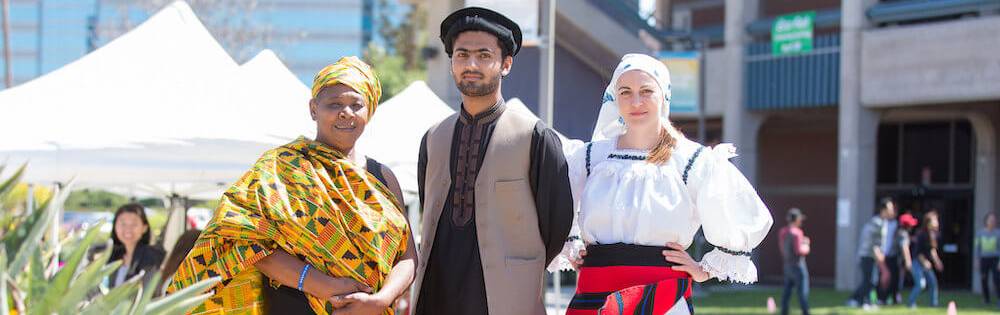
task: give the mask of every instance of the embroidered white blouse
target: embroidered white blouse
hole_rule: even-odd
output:
[[[611,138],[584,146],[568,157],[569,172],[577,213],[572,235],[583,239],[568,242],[561,253],[549,267],[549,271],[572,269],[568,257],[579,257],[577,252],[587,244],[604,244],[621,243],[664,247],[667,242],[676,242],[688,248],[699,227],[703,228],[707,241],[717,248],[703,256],[700,264],[705,271],[718,279],[744,283],[756,282],[757,272],[749,254],[766,236],[773,222],[771,214],[754,189],[742,174],[728,159],[735,156],[735,149],[730,143],[708,148],[684,138],[678,138],[676,147],[667,163],[658,166],[644,161],[649,152],[616,148],[617,138]]]

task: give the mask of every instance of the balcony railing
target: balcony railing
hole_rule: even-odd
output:
[[[838,106],[839,101],[840,35],[820,35],[814,38],[813,51],[804,54],[785,56],[773,56],[771,42],[759,42],[747,46],[745,85],[747,108],[754,110],[771,110],[828,107]]]

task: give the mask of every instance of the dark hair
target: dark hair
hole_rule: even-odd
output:
[[[502,44],[501,40],[498,36],[497,39],[497,45],[500,47],[501,51],[501,61],[502,61],[508,57],[513,57],[513,52],[508,48]]]
[[[112,253],[109,261],[114,261],[122,258],[125,253],[125,247],[121,240],[117,237],[115,224],[120,216],[125,213],[131,213],[139,216],[140,219],[145,226],[149,227],[149,223],[146,216],[143,206],[137,203],[129,203],[118,208],[113,218],[111,236],[113,242]],[[144,232],[136,247],[143,246],[147,246],[150,244],[151,232],[149,228]]]
[[[802,217],[803,215],[800,209],[798,208],[790,208],[786,214],[786,221],[790,223],[795,221]]]
[[[940,229],[940,219],[938,213],[936,209],[932,209],[923,215],[923,221],[922,232],[927,233],[929,244],[932,248],[937,248],[938,244],[937,236],[936,231],[932,231],[930,227],[930,219],[933,218],[937,221],[939,231]]]
[[[890,203],[894,203],[894,200],[890,197],[883,197],[878,200],[877,206],[877,210],[881,211],[887,208]]]

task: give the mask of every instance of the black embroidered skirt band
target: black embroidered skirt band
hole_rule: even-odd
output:
[[[650,315],[674,314],[678,310],[690,314],[694,313],[691,302],[691,279],[688,273],[671,268],[674,264],[667,262],[661,252],[667,248],[659,246],[644,246],[617,243],[619,244],[593,245],[588,246],[583,266],[579,270],[576,292],[568,306],[567,315],[629,314]],[[674,310],[675,306],[682,302],[686,303],[686,309]]]
[[[604,244],[588,245],[586,249],[588,254],[584,257],[583,266],[587,267],[624,266],[652,266],[669,267],[676,266],[676,264],[666,261],[661,251],[668,249],[666,247],[658,246],[648,246],[618,243],[613,244]]]

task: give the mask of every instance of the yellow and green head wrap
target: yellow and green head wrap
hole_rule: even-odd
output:
[[[344,84],[361,94],[366,100],[369,108],[368,117],[370,119],[378,105],[381,94],[381,85],[379,80],[370,66],[354,56],[350,56],[342,58],[335,63],[325,67],[315,76],[312,87],[312,97],[316,98],[319,93],[323,88],[339,84]]]

